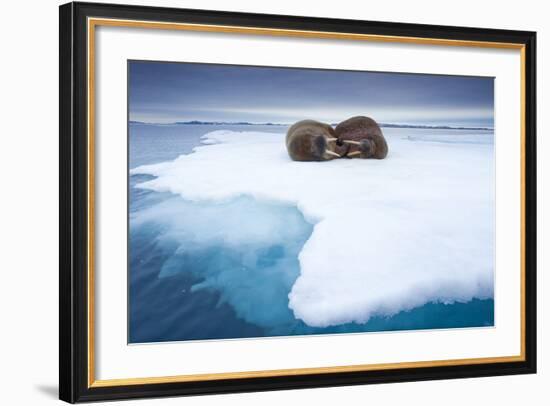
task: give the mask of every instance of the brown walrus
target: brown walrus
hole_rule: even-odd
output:
[[[302,120],[291,126],[287,132],[286,139],[286,145],[290,158],[296,161],[320,161],[329,160],[342,157],[335,151],[337,139],[334,130],[330,125],[313,120]]]
[[[382,159],[386,157],[388,152],[388,146],[380,128],[376,121],[368,117],[360,116],[356,116],[339,123],[334,130],[339,142],[349,146],[348,150],[344,155],[349,158],[353,158],[357,157],[364,158]]]

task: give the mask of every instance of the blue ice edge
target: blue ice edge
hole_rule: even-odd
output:
[[[307,222],[296,206],[278,203],[260,202],[249,196],[241,196],[222,202],[192,202],[168,193],[161,193],[135,188],[136,183],[152,178],[146,175],[132,175],[131,182],[129,277],[129,344],[195,340],[249,338],[285,336],[478,327],[494,326],[494,301],[490,299],[474,299],[466,303],[429,303],[411,310],[400,312],[390,317],[373,317],[365,324],[349,323],[323,328],[312,327],[295,318],[288,306],[288,294],[300,272],[298,255],[313,230],[313,224]]]

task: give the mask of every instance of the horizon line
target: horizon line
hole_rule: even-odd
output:
[[[150,122],[135,120],[128,120],[128,124],[157,125],[254,125],[277,126],[291,126],[292,123],[257,122],[239,121],[208,121],[198,120],[178,121],[162,123],[158,122]],[[379,126],[383,128],[408,128],[431,129],[441,129],[464,130],[475,130],[494,131],[494,127],[476,126],[463,126],[441,125],[408,124],[408,123],[379,123]],[[333,126],[337,125],[337,123],[329,123]]]

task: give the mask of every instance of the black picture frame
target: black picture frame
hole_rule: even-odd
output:
[[[60,62],[60,99],[59,112],[60,134],[60,190],[59,315],[60,319],[59,336],[59,398],[68,402],[76,402],[136,398],[274,390],[472,377],[535,373],[536,369],[536,32],[334,19],[166,8],[73,2],[60,6],[60,32],[59,36]],[[524,279],[524,359],[512,362],[476,363],[469,365],[450,365],[363,371],[208,380],[202,381],[154,383],[95,387],[89,383],[88,320],[89,289],[87,275],[88,259],[88,219],[87,214],[90,196],[88,192],[87,159],[88,96],[87,91],[87,21],[89,17],[266,28],[273,29],[312,31],[463,41],[476,41],[517,44],[524,48],[524,180]]]

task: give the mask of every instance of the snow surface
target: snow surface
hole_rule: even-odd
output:
[[[342,159],[325,162],[292,162],[285,151],[284,134],[249,132],[216,131],[203,136],[203,146],[196,147],[193,153],[169,162],[135,168],[130,173],[154,175],[155,179],[141,183],[138,187],[163,192],[168,191],[194,202],[208,201],[221,202],[243,196],[251,196],[260,201],[295,205],[314,226],[312,233],[299,254],[300,274],[289,293],[289,306],[295,316],[311,326],[323,327],[350,322],[364,323],[374,315],[388,316],[431,302],[453,303],[493,297],[494,205],[494,168],[492,143],[460,142],[451,137],[452,142],[428,142],[405,136],[387,136],[390,152],[385,160]],[[486,140],[488,136],[480,135],[480,140]]]

